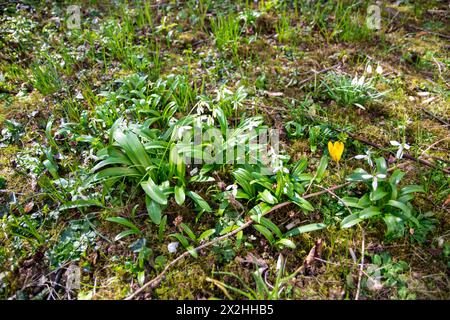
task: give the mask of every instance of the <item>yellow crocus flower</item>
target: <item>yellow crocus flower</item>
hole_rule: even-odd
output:
[[[339,162],[343,153],[344,149],[344,145],[341,141],[337,141],[333,143],[334,142],[330,141],[328,143],[328,149],[331,156],[333,160],[337,163]]]

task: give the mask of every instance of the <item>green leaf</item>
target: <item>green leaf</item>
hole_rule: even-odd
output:
[[[160,205],[154,201],[148,196],[146,196],[146,205],[147,211],[152,222],[158,225],[159,225],[161,221],[162,209]]]
[[[127,167],[114,167],[110,168],[107,168],[99,172],[94,176],[93,181],[97,181],[110,178],[129,177],[140,177],[141,175],[136,169]]]
[[[185,194],[184,187],[182,186],[176,186],[174,187],[175,199],[176,203],[181,206],[185,201]]]
[[[354,208],[364,209],[364,207],[358,203],[360,199],[359,199],[355,197],[343,197],[341,199],[344,204],[349,207]]]
[[[397,185],[401,180],[405,174],[404,172],[398,169],[396,169],[392,174],[390,178],[389,177],[389,182],[395,185]]]
[[[188,241],[184,236],[179,233],[174,233],[176,234],[170,234],[169,236],[174,238],[178,240],[182,245],[185,249],[186,248],[189,246],[189,242]]]
[[[196,240],[200,241],[204,239],[208,238],[213,235],[216,231],[215,229],[209,229],[205,231],[198,237],[198,239]]]
[[[351,227],[360,222],[364,220],[360,218],[358,213],[354,213],[356,214],[352,214],[344,218],[341,222],[341,228],[347,228]]]
[[[403,187],[400,191],[400,195],[398,196],[403,196],[407,194],[419,192],[424,193],[425,191],[423,187],[419,185],[410,185]]]
[[[388,192],[385,192],[382,187],[378,187],[376,190],[370,193],[370,200],[373,201],[377,201],[383,198],[388,195]]]
[[[259,197],[265,202],[271,204],[276,204],[278,202],[276,198],[271,193],[269,190],[265,189],[263,192],[259,192]]]
[[[213,177],[209,176],[195,175],[197,176],[194,176],[188,181],[191,182],[203,183],[208,182],[213,182],[216,180]]]
[[[208,212],[212,212],[212,210],[208,203],[199,195],[196,193],[192,191],[189,191],[187,194],[202,210]]]
[[[195,242],[197,241],[197,239],[194,233],[189,227],[189,226],[184,223],[181,223],[180,226],[189,237],[190,238]]]
[[[295,164],[291,171],[293,175],[299,176],[297,175],[299,175],[306,169],[308,162],[306,158],[303,158]]]
[[[284,238],[279,240],[276,243],[276,245],[293,249],[297,248],[296,247],[295,243],[292,240]]]
[[[167,215],[164,215],[161,220],[160,225],[159,223],[158,234],[158,240],[161,241],[163,240],[164,234],[166,228],[167,222]]]
[[[408,206],[401,202],[394,200],[389,200],[387,204],[387,205],[395,207],[401,210],[402,210],[405,215],[405,216],[410,217],[411,213],[411,209]]]
[[[361,177],[364,175],[369,174],[364,169],[358,168],[351,174],[345,179],[348,181],[352,181],[350,182],[357,181],[366,181]]]
[[[121,232],[117,235],[116,234],[115,241],[117,241],[121,239],[130,235],[140,234],[139,233],[139,232],[134,231],[136,230],[129,229]]]
[[[133,230],[138,233],[141,233],[141,231],[131,222],[125,218],[121,217],[109,217],[105,219],[110,222],[114,222],[120,224],[129,228]]]
[[[161,190],[153,181],[150,176],[148,181],[141,182],[141,186],[148,196],[153,200],[160,204],[165,205],[167,204],[167,197]]]
[[[387,167],[386,160],[382,157],[378,157],[380,158],[376,158],[375,161],[377,169],[377,173],[382,174],[387,174]]]
[[[282,233],[280,229],[270,220],[264,217],[259,217],[255,215],[253,215],[251,216],[252,220],[256,221],[260,224],[264,226],[270,230],[274,233],[280,238],[282,238]]]
[[[285,236],[289,237],[298,235],[299,234],[310,232],[322,229],[327,227],[327,225],[323,223],[314,223],[312,224],[305,225],[297,227],[296,227],[292,229],[285,234]]]
[[[327,168],[328,162],[328,157],[326,156],[322,156],[321,160],[320,160],[318,168],[316,174],[316,181],[320,183],[324,175]]]
[[[244,190],[247,194],[253,197],[255,194],[255,190],[252,184],[250,183],[253,179],[252,175],[246,170],[242,168],[235,169],[232,173],[236,181]]]
[[[86,207],[90,206],[94,206],[103,207],[102,203],[98,200],[94,199],[91,199],[85,200],[80,199],[78,200],[67,202],[59,207],[59,211],[61,211],[76,208]]]
[[[119,130],[115,130],[113,134],[114,139],[124,150],[126,154],[141,173],[145,173],[146,168],[151,165],[151,161],[142,144],[134,133],[128,130],[124,133],[123,131]]]
[[[254,228],[258,231],[268,240],[270,244],[274,244],[275,240],[275,239],[273,236],[273,235],[270,230],[265,227],[261,225],[254,225]]]
[[[291,200],[303,209],[307,211],[314,211],[314,207],[311,204],[311,203],[301,197],[292,197]]]
[[[197,252],[193,246],[189,246],[186,248],[187,250],[191,255],[192,256],[195,258],[196,258],[198,257],[198,253]]]

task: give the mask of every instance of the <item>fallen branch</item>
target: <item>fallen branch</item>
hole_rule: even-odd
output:
[[[430,162],[426,160],[417,158],[413,156],[408,153],[403,153],[403,158],[414,161],[433,168],[435,169],[442,170],[445,174],[450,174],[450,170],[445,168],[441,168]],[[385,149],[384,147],[375,143],[362,138],[355,135],[346,131],[338,129],[335,130],[346,133],[349,136],[353,139],[364,143],[365,144],[369,145],[378,149]],[[394,154],[394,152],[390,151],[389,152],[389,153]]]
[[[130,295],[123,300],[131,300],[136,297],[139,293],[143,292],[147,287],[153,288],[157,286],[161,281],[163,277],[168,271],[171,267],[177,264],[177,263],[190,255],[189,251],[186,251],[178,257],[172,261],[154,278],[146,283]],[[192,250],[197,251],[206,248],[216,243],[226,239],[234,235],[252,225],[254,222],[253,220],[249,220],[238,228],[232,231],[212,240],[197,247]],[[329,192],[335,190],[342,188],[350,184],[350,182],[346,182],[346,183],[325,189],[325,190],[309,194],[302,197],[304,199],[315,197]],[[291,201],[287,201],[276,205],[263,215],[268,215],[273,212],[278,210],[292,203]]]
[[[426,109],[422,107],[419,108],[419,109],[426,114],[432,118],[436,120],[445,126],[450,126],[450,123]]]

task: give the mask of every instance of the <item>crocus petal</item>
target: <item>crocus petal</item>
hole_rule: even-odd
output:
[[[330,155],[335,162],[336,160],[334,154],[335,154],[334,151],[334,146],[332,142],[330,140],[328,143],[328,150]]]
[[[337,141],[336,143],[335,141],[335,149],[337,162],[339,162],[343,153],[344,149],[344,145],[341,141]]]

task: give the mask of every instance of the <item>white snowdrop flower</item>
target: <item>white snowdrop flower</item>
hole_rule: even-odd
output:
[[[365,174],[361,176],[361,177],[366,180],[372,180],[372,187],[375,192],[378,186],[378,179],[382,179],[386,178],[386,175],[384,174],[375,174],[373,175],[369,174]]]
[[[214,125],[214,121],[213,117],[209,116],[206,116],[206,121],[207,125],[212,126]]]
[[[366,69],[366,72],[369,74],[373,73],[372,72],[372,66],[369,64]]]
[[[185,132],[190,130],[193,128],[190,126],[180,126],[176,128],[174,132],[176,141],[177,140],[181,140],[182,139]]]
[[[289,173],[289,170],[283,166],[283,165],[282,161],[280,161],[278,166],[275,166],[273,170],[273,173],[278,173],[276,172],[280,171],[284,173]]]
[[[356,74],[354,78],[352,80],[351,85],[356,85],[358,82],[358,75]]]
[[[197,108],[197,115],[202,115],[204,112],[204,107],[202,105],[198,105]]]
[[[84,98],[81,92],[79,91],[78,91],[76,96],[75,97],[76,99],[80,99],[80,100]]]
[[[277,271],[282,269],[283,267],[284,258],[282,254],[280,254],[277,261],[276,269]]]
[[[396,157],[397,159],[401,159],[403,156],[404,151],[405,149],[408,150],[410,149],[410,145],[406,143],[401,143],[397,141],[390,141],[390,144],[398,148],[397,150]]]
[[[365,76],[364,75],[362,76],[361,77],[358,81],[358,85],[363,85],[365,80]]]
[[[169,243],[167,247],[170,254],[171,253],[176,253],[177,249],[178,245],[179,247],[179,242],[173,242]]]
[[[381,65],[378,65],[376,69],[376,73],[380,75],[383,73],[383,67],[382,69]]]
[[[172,116],[169,120],[169,126],[170,126],[174,125],[177,121],[177,119],[173,117]]]
[[[367,161],[370,166],[373,166],[373,162],[371,158],[371,153],[368,149],[366,152],[366,154],[362,155],[363,154],[359,155],[357,155],[353,158],[360,160],[364,159],[365,160]]]
[[[228,191],[231,191],[231,193],[235,198],[237,194],[237,192],[238,186],[235,184],[233,184],[226,187],[227,192]]]

